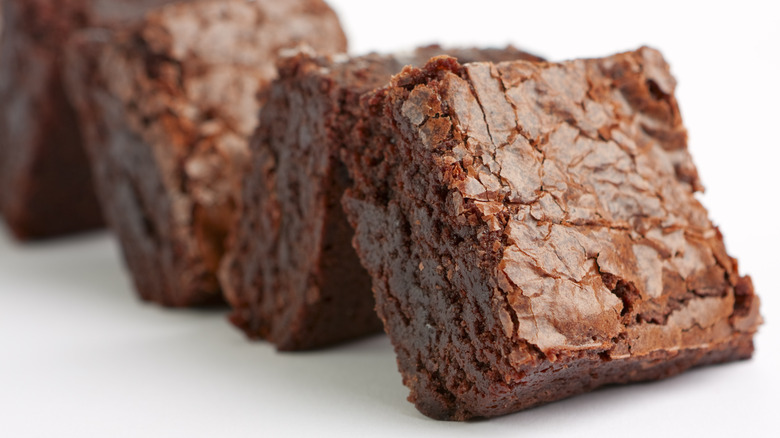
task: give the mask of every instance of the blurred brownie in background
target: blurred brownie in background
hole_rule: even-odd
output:
[[[322,52],[340,52],[346,49],[346,40],[335,13],[321,0],[261,1],[229,0],[201,0],[164,6],[148,13],[144,19],[116,30],[87,30],[74,38],[68,50],[67,73],[70,90],[79,113],[96,185],[108,222],[118,236],[138,292],[143,298],[168,306],[194,306],[221,302],[221,294],[215,273],[224,252],[225,239],[234,220],[239,187],[248,153],[248,139],[256,126],[260,103],[256,96],[276,75],[277,50],[305,43]]]
[[[0,170],[0,212],[14,235],[21,240],[49,237],[101,227],[103,222],[93,186],[73,108],[67,101],[62,80],[63,48],[72,33],[87,26],[105,26],[141,15],[149,7],[163,4],[172,0],[3,0],[3,35],[0,44]]]
[[[540,60],[534,56],[516,49],[464,49],[446,50],[438,46],[429,46],[405,55],[373,55],[351,58],[345,55],[319,56],[305,52],[292,53],[280,62],[280,76],[269,88],[257,131],[250,144],[250,169],[244,180],[239,224],[220,274],[225,295],[234,310],[230,319],[250,337],[268,339],[281,350],[299,350],[319,347],[381,330],[381,323],[375,314],[369,276],[361,266],[352,246],[353,233],[341,206],[342,193],[352,183],[340,158],[341,149],[348,143],[361,141],[361,132],[373,129],[372,121],[365,119],[359,96],[386,83],[407,64],[423,65],[430,57],[446,52],[465,61]]]

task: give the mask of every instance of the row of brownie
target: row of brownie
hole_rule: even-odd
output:
[[[224,278],[224,289],[245,291],[246,298],[234,292],[229,295],[236,309],[233,319],[253,337],[271,337],[261,325],[277,325],[273,338],[281,350],[317,347],[382,329],[373,311],[369,280],[351,247],[351,232],[338,203],[347,181],[341,177],[332,191],[313,193],[305,202],[282,186],[278,197],[289,203],[300,203],[297,217],[288,207],[277,229],[260,229],[252,221],[271,210],[252,205],[250,191],[271,192],[265,181],[242,185],[242,181],[257,180],[258,171],[246,169],[250,156],[264,156],[260,149],[251,154],[248,143],[256,127],[260,103],[285,83],[281,80],[271,93],[269,83],[277,76],[276,63],[279,49],[304,44],[316,51],[336,53],[346,50],[346,40],[337,18],[321,0],[286,2],[241,2],[152,0],[140,3],[123,0],[72,1],[57,5],[45,0],[8,2],[10,33],[5,45],[8,104],[3,106],[1,160],[7,180],[2,209],[11,228],[21,238],[53,235],[96,226],[102,221],[92,191],[94,185],[107,220],[119,239],[137,289],[143,298],[174,307],[206,305],[222,302],[223,296],[217,273],[234,229],[243,229],[235,250],[268,251],[240,264],[233,256],[231,264],[253,278]],[[383,84],[406,63],[422,64],[442,49],[429,46],[405,57],[368,56],[351,65],[352,84],[345,77],[339,85],[352,93],[355,107],[358,95]],[[457,50],[455,54],[465,60],[540,59],[513,48],[498,50]],[[329,161],[313,174],[300,174],[300,190],[328,187],[332,165]],[[272,296],[289,290],[291,296],[322,295],[278,309],[255,310],[261,300],[267,306],[278,300]],[[46,78],[30,80],[30,69],[48,69]],[[331,161],[337,160],[336,146],[321,149]],[[272,252],[270,248],[279,235],[287,240]],[[277,323],[292,314],[296,314],[296,322]],[[243,205],[256,209],[247,214],[238,214]],[[302,164],[293,173],[315,171]],[[317,306],[317,319],[304,310]],[[241,303],[253,301],[249,315]],[[256,290],[268,295],[249,298]],[[266,113],[282,112],[273,106]],[[316,211],[327,203],[328,211]],[[27,101],[23,108],[14,101]]]
[[[265,92],[259,125],[250,143],[249,166],[241,192],[238,223],[219,273],[224,294],[233,309],[232,320],[251,336],[269,339],[281,349],[311,348],[354,337],[380,328],[373,305],[394,345],[403,379],[418,410],[434,418],[459,420],[505,414],[610,384],[664,378],[695,366],[751,357],[753,336],[760,322],[759,302],[749,277],[740,277],[736,261],[727,255],[721,236],[693,194],[702,188],[687,148],[686,134],[674,96],[675,82],[659,52],[646,48],[601,59],[549,63],[519,51],[452,50],[450,56],[429,57],[439,48],[428,48],[408,57],[372,55],[354,58],[293,52],[279,60],[279,76]]]
[[[228,130],[243,138],[250,135],[256,121],[250,114],[258,107],[253,92],[275,77],[276,50],[304,42],[323,52],[340,52],[346,50],[346,39],[335,15],[323,1],[274,2],[266,0],[247,5],[198,0],[3,0],[5,31],[1,57],[3,68],[0,72],[0,96],[4,103],[0,120],[0,183],[4,189],[0,195],[0,209],[11,231],[22,240],[49,237],[102,227],[103,221],[84,147],[88,141],[77,127],[77,117],[64,82],[66,46],[75,34],[85,29],[102,29],[108,34],[118,31],[125,47],[136,52],[136,65],[149,61],[149,70],[158,65],[169,70],[149,74],[169,74],[168,79],[175,79],[170,69],[180,65],[185,69],[182,74],[195,78],[192,82],[166,90],[163,77],[152,77],[149,82],[164,91],[176,93],[183,104],[174,110],[174,114],[195,125],[209,118],[210,112],[226,113],[220,119],[230,117]],[[245,106],[240,109],[221,104],[218,93],[231,93],[240,99],[233,103]],[[182,136],[194,136],[193,130],[183,126],[178,128]],[[225,90],[214,90],[213,86],[229,87]],[[205,92],[207,83],[213,94]],[[144,49],[148,59],[141,59]]]
[[[608,384],[665,377],[695,365],[749,357],[760,316],[749,278],[742,277],[694,194],[700,187],[674,97],[674,82],[660,54],[648,48],[603,59],[551,64],[513,49],[449,51],[462,61],[495,61],[463,65],[446,56],[428,60],[441,49],[428,47],[408,56],[326,56],[300,50],[283,55],[275,69],[277,48],[306,42],[323,52],[342,52],[346,43],[335,16],[320,1],[258,2],[189,1],[143,11],[140,17],[74,34],[63,62],[67,93],[78,112],[97,191],[109,223],[118,236],[137,287],[143,297],[170,306],[208,305],[225,297],[233,308],[232,321],[253,337],[268,339],[284,350],[318,347],[381,329],[373,304],[394,344],[411,400],[428,416],[453,419],[499,415]],[[89,2],[98,17],[101,4],[120,5],[121,0]],[[61,169],[54,180],[68,179],[69,169]],[[34,31],[26,43],[43,44]],[[40,184],[40,175],[29,172],[31,184]],[[40,147],[38,159],[51,156]],[[46,10],[47,2],[30,3]]]

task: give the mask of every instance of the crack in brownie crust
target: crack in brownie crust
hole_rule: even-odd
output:
[[[235,214],[238,192],[248,153],[248,140],[256,125],[260,103],[256,96],[276,75],[275,63],[277,50],[305,42],[326,53],[345,51],[346,41],[335,14],[320,0],[271,1],[203,0],[168,5],[150,12],[142,19],[112,32],[91,31],[80,34],[69,50],[69,80],[87,138],[88,150],[107,218],[119,238],[139,293],[146,299],[170,306],[189,306],[215,303],[222,300],[216,273]]]
[[[500,415],[573,395],[607,384],[665,378],[693,366],[751,357],[752,337],[760,323],[759,302],[748,277],[739,277],[736,261],[726,254],[721,235],[693,194],[702,187],[687,149],[687,137],[674,96],[675,82],[659,52],[644,48],[602,59],[572,61],[558,64],[523,62],[459,64],[450,58],[435,59],[422,69],[406,69],[387,87],[365,97],[372,115],[382,119],[383,133],[371,135],[350,151],[353,157],[374,156],[373,163],[349,166],[356,184],[345,194],[344,205],[356,230],[355,247],[372,277],[378,311],[395,346],[404,382],[411,390],[410,398],[426,416],[455,420]]]
[[[369,276],[362,267],[351,245],[353,234],[339,201],[351,182],[339,154],[345,143],[360,141],[360,131],[371,130],[359,101],[362,94],[383,85],[406,64],[422,65],[431,57],[445,52],[441,47],[430,46],[405,56],[370,55],[353,59],[345,56],[321,57],[304,53],[292,54],[280,63],[280,78],[271,85],[262,113],[258,130],[251,143],[251,166],[244,183],[241,218],[232,247],[221,270],[221,279],[226,296],[233,308],[231,320],[251,337],[268,339],[281,350],[296,350],[320,347],[381,330],[381,324],[375,315]],[[489,50],[461,49],[448,51],[465,60],[539,59],[516,48]]]

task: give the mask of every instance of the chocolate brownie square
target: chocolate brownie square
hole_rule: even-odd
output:
[[[286,1],[202,0],[169,5],[149,12],[143,19],[111,31],[91,30],[74,37],[68,52],[68,82],[79,114],[97,187],[108,222],[118,236],[138,291],[143,298],[169,306],[205,305],[222,301],[216,270],[224,251],[224,241],[234,218],[238,189],[248,152],[248,139],[256,125],[260,103],[256,96],[276,75],[277,50],[304,42],[323,52],[343,52],[347,43],[335,13],[321,0]]]
[[[328,57],[301,52],[291,54],[279,63],[280,76],[269,88],[267,101],[262,109],[259,127],[250,144],[251,168],[244,180],[242,208],[234,242],[221,271],[221,278],[226,297],[234,310],[230,319],[250,337],[268,339],[281,350],[296,350],[320,347],[381,330],[381,323],[376,317],[369,276],[362,267],[351,245],[353,234],[340,203],[343,192],[351,183],[339,154],[345,143],[359,139],[358,131],[370,129],[359,101],[362,94],[385,84],[407,64],[423,65],[430,57],[446,52],[440,46],[429,46],[405,55],[370,55],[352,58],[343,55]],[[491,50],[461,49],[448,51],[465,60],[540,59],[510,47]]]
[[[407,68],[386,87],[365,98],[371,115],[380,121],[382,132],[368,132],[347,162],[355,184],[346,193],[343,204],[356,231],[355,245],[362,262],[372,277],[378,312],[395,347],[403,379],[418,410],[433,418],[455,420],[501,415],[581,393],[605,385],[665,378],[695,366],[749,358],[753,350],[752,338],[761,320],[751,280],[739,275],[736,260],[727,255],[721,235],[693,194],[702,187],[687,148],[687,136],[674,94],[676,83],[660,53],[651,48],[603,58],[556,63],[513,62],[460,64],[448,57],[437,58],[422,68]]]
[[[20,239],[44,238],[102,227],[103,221],[93,185],[74,111],[66,97],[62,76],[64,44],[74,32],[87,26],[107,26],[139,15],[152,6],[166,3],[172,0],[4,0],[2,6],[5,20],[0,51],[0,166],[0,212],[14,235]]]

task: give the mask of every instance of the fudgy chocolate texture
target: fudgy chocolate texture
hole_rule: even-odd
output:
[[[663,57],[655,50],[644,48],[606,58],[556,63],[521,62],[460,64],[449,58],[437,58],[421,69],[410,68],[394,78],[391,85],[365,99],[372,115],[380,119],[384,133],[367,136],[348,161],[355,184],[345,195],[344,206],[356,229],[355,248],[373,280],[378,310],[397,352],[400,371],[418,409],[430,417],[455,420],[500,415],[581,393],[603,385],[663,378],[695,366],[751,357],[752,337],[761,321],[750,278],[738,275],[737,262],[726,254],[721,235],[693,194],[702,187],[687,149],[687,139],[674,94],[675,82]]]
[[[203,0],[165,6],[148,13],[142,20],[112,32],[90,31],[77,36],[68,51],[68,78],[74,101],[79,111],[98,191],[109,223],[120,239],[126,260],[142,298],[170,306],[194,306],[222,301],[216,271],[224,251],[224,240],[235,215],[236,198],[248,151],[248,139],[256,125],[260,103],[256,96],[276,75],[275,63],[278,49],[304,43],[327,53],[345,50],[346,40],[334,12],[320,0],[273,1]]]
[[[230,319],[251,337],[268,339],[283,351],[320,347],[381,330],[382,326],[374,311],[374,299],[370,291],[370,278],[362,267],[351,245],[353,234],[340,203],[344,191],[351,183],[339,154],[345,143],[360,140],[358,132],[368,128],[360,102],[361,95],[386,83],[407,64],[423,65],[430,57],[446,52],[440,46],[429,46],[404,56],[372,55],[357,58],[316,56],[305,53],[292,54],[280,62],[280,77],[271,86],[261,114],[259,127],[251,143],[251,168],[244,181],[242,209],[234,243],[220,273],[225,295],[234,309]],[[539,59],[514,48],[485,50],[459,49],[449,52],[466,60]]]

